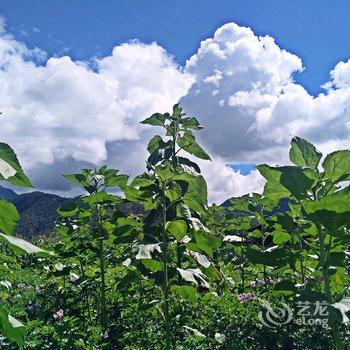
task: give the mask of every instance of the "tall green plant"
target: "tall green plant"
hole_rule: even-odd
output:
[[[184,151],[198,158],[209,160],[209,156],[197,143],[193,132],[202,128],[195,117],[186,117],[181,107],[177,104],[173,108],[172,114],[166,113],[155,113],[141,123],[161,127],[165,132],[165,139],[159,135],[154,136],[150,141],[147,148],[150,154],[147,163],[148,172],[135,178],[129,187],[125,189],[126,196],[129,200],[142,202],[149,213],[144,222],[144,241],[139,245],[136,260],[140,262],[139,266],[146,273],[153,277],[162,290],[162,305],[165,328],[165,348],[169,349],[174,345],[171,338],[171,301],[176,295],[182,298],[196,299],[196,287],[210,288],[205,275],[218,277],[218,273],[208,258],[212,257],[213,249],[222,243],[220,239],[216,239],[212,236],[202,222],[207,213],[207,188],[205,180],[200,174],[200,168],[194,161],[181,155]]]
[[[341,186],[344,181],[350,180],[350,150],[336,151],[326,156],[320,166],[322,155],[310,142],[295,136],[291,141],[290,159],[295,166],[271,167],[267,165],[261,165],[257,168],[267,181],[264,191],[264,196],[276,201],[282,198],[288,198],[291,212],[298,212],[299,219],[308,224],[296,231],[302,240],[300,249],[311,252],[317,264],[312,264],[312,275],[321,278],[323,287],[322,294],[317,297],[329,302],[330,323],[334,336],[335,344],[337,349],[344,349],[339,330],[340,323],[344,320],[336,310],[340,309],[343,313],[349,310],[347,296],[343,286],[346,279],[345,272],[345,262],[346,256],[344,251],[348,249],[349,245],[350,203],[350,189],[346,184]],[[310,297],[315,290],[307,287],[298,292],[301,296]],[[287,229],[288,222],[284,222],[280,227],[281,232],[290,235],[291,231]],[[295,285],[292,289],[296,290]]]
[[[64,203],[58,210],[61,216],[59,229],[61,233],[61,239],[60,250],[62,256],[70,257],[75,257],[78,262],[77,270],[80,274],[81,278],[80,282],[85,282],[85,266],[88,261],[91,264],[97,265],[99,280],[99,314],[100,325],[103,332],[107,330],[107,320],[108,314],[106,298],[107,285],[106,284],[106,271],[110,261],[111,250],[118,241],[116,234],[119,228],[119,223],[123,224],[123,216],[119,210],[119,205],[122,200],[118,196],[107,193],[107,189],[115,186],[124,187],[127,181],[128,177],[122,174],[118,174],[118,170],[108,168],[104,166],[99,169],[85,169],[79,174],[75,174],[65,175],[65,178],[83,187],[89,194],[82,196],[75,200]]]

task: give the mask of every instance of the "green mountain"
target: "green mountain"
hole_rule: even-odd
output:
[[[54,232],[55,223],[58,218],[57,208],[68,199],[56,195],[40,192],[34,192],[21,194],[17,194],[13,191],[0,187],[0,197],[14,204],[20,215],[20,219],[16,229],[16,235],[23,237],[30,240],[37,236],[46,235]]]
[[[16,192],[10,189],[5,188],[0,186],[0,198],[7,200],[11,199],[17,196]]]
[[[55,223],[58,218],[57,210],[61,204],[70,199],[60,196],[43,192],[33,192],[21,194],[17,194],[12,190],[0,186],[0,198],[4,199],[15,205],[20,215],[20,219],[15,232],[16,235],[30,240],[36,237],[55,233]],[[141,204],[127,203],[121,206],[121,211],[125,214],[144,214],[145,212]]]

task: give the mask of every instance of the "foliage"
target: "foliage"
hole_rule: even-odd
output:
[[[1,258],[3,262],[1,288],[0,328],[9,349],[80,349],[200,349],[349,349],[348,324],[350,313],[349,285],[350,173],[350,150],[340,150],[324,157],[310,142],[298,137],[292,138],[289,156],[293,165],[281,166],[259,165],[258,169],[266,181],[263,193],[232,197],[220,206],[208,206],[206,182],[195,159],[211,160],[196,140],[195,133],[202,128],[196,118],[186,116],[180,105],[174,105],[172,113],[156,113],[144,120],[142,124],[161,128],[164,133],[153,137],[148,144],[147,171],[133,179],[105,166],[98,169],[83,169],[81,173],[66,175],[67,179],[84,188],[85,194],[60,205],[57,226],[60,235],[53,241],[39,242],[40,248],[13,236],[18,214],[14,206],[4,201],[0,201]],[[312,310],[301,325],[296,318],[269,327],[264,324],[269,310],[285,305],[294,310],[302,302]],[[28,185],[28,181],[11,149],[7,145],[0,154],[1,177],[15,184]],[[325,304],[324,325],[312,325],[307,322],[316,312],[317,303]],[[144,210],[131,214],[120,209],[126,205],[143,206]],[[9,316],[9,311],[23,321],[24,326]],[[54,247],[55,255],[46,253]]]
[[[7,244],[7,246],[17,253],[41,254],[46,255],[48,252],[28,242],[16,237],[12,236],[15,227],[19,218],[19,214],[13,204],[0,199],[0,239],[2,244]],[[0,142],[0,180],[6,181],[14,185],[30,187],[31,183],[24,173],[14,152],[10,146]],[[9,314],[6,305],[5,307],[1,301],[0,308],[0,329],[8,339],[17,343],[21,348],[24,344],[24,338],[26,331],[24,324]],[[1,283],[11,289],[11,282],[6,280]],[[6,260],[6,256],[2,257]]]

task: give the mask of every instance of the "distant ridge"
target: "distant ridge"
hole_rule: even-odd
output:
[[[17,196],[17,193],[14,191],[10,189],[5,188],[0,186],[0,198],[7,200],[11,199]]]
[[[61,204],[70,199],[56,195],[38,191],[29,193],[19,194],[12,190],[0,186],[0,198],[4,199],[15,205],[20,215],[20,219],[15,232],[16,235],[31,240],[36,237],[43,236],[55,233],[55,222],[57,221],[58,217],[57,209],[61,206]],[[145,212],[142,205],[134,203],[127,203],[122,205],[120,209],[124,214],[128,214],[132,213],[137,215],[146,213]]]
[[[46,235],[54,233],[55,222],[58,218],[57,209],[62,203],[69,199],[61,197],[60,196],[42,192],[33,192],[21,194],[17,194],[12,190],[0,187],[0,198],[4,199],[15,205],[20,215],[20,219],[16,229],[16,235],[23,237],[30,240],[38,236]]]

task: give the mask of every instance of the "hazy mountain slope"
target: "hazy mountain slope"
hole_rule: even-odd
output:
[[[16,192],[10,189],[5,188],[0,186],[0,198],[7,200],[8,200],[17,196]]]
[[[16,234],[30,239],[35,236],[48,234],[54,232],[54,225],[58,217],[57,208],[68,199],[56,195],[40,192],[33,192],[31,193],[22,194],[12,198],[9,201],[15,205],[20,215],[19,223],[16,229]]]
[[[20,215],[20,219],[15,234],[30,239],[37,236],[50,234],[55,232],[55,223],[58,218],[57,210],[60,205],[69,199],[52,194],[41,192],[34,192],[22,194],[17,194],[13,191],[0,186],[0,198],[5,199],[15,205]],[[127,203],[121,205],[121,211],[127,215],[131,213],[138,215],[139,214],[144,214],[145,212],[141,204],[135,203]]]

